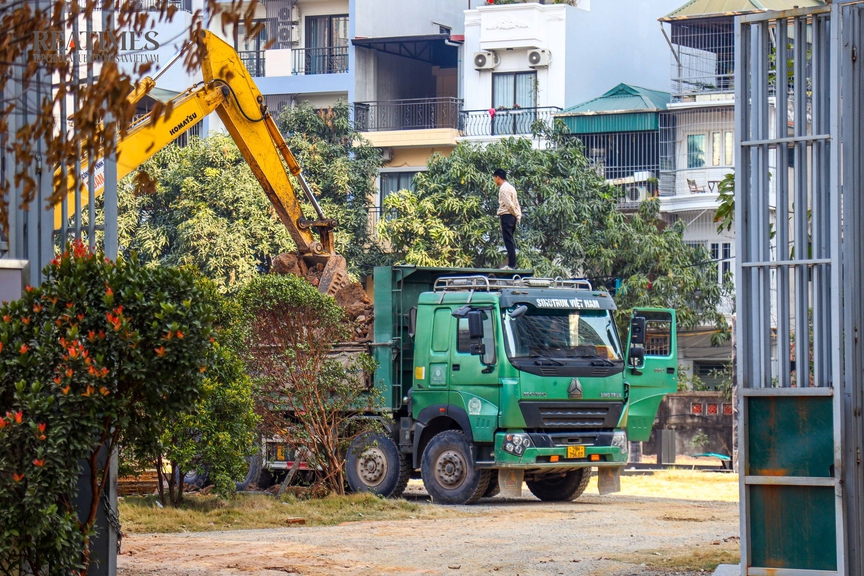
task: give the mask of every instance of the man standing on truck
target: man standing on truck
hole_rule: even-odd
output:
[[[516,248],[513,235],[516,227],[520,220],[522,215],[515,188],[507,180],[507,172],[499,168],[494,171],[493,180],[499,188],[499,207],[496,214],[500,219],[503,239],[508,258],[507,265],[502,269],[516,269]]]

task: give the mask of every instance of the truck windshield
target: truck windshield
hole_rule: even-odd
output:
[[[511,318],[508,311],[504,313],[504,331],[508,358],[557,358],[621,360],[622,356],[616,328],[609,310],[549,310],[539,309],[529,306],[528,312],[516,318]]]

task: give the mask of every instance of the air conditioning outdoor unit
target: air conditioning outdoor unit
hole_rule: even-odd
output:
[[[480,70],[490,70],[496,68],[500,62],[500,58],[497,53],[489,51],[482,51],[474,54],[473,60],[475,69]]]
[[[548,66],[551,61],[551,52],[545,49],[535,49],[533,50],[529,50],[527,55],[529,67],[535,68]]]
[[[626,200],[630,202],[641,202],[649,198],[647,187],[634,185],[627,188],[626,196]]]

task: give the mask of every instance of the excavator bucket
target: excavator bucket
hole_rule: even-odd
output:
[[[329,258],[319,282],[318,288],[320,292],[328,295],[333,296],[340,290],[350,284],[350,281],[347,270],[347,264],[345,259],[342,255],[333,254]]]

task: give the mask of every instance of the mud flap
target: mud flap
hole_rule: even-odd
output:
[[[345,259],[342,255],[332,254],[328,260],[319,283],[318,288],[321,293],[333,296],[340,290],[350,284],[350,280],[347,270],[347,264]]]
[[[600,495],[605,495],[621,491],[620,482],[621,467],[616,466],[614,467],[602,467],[598,468],[598,487]]]
[[[500,469],[498,475],[498,480],[500,491],[500,496],[507,498],[518,498],[522,496],[522,487],[524,476],[524,470],[518,469]]]

